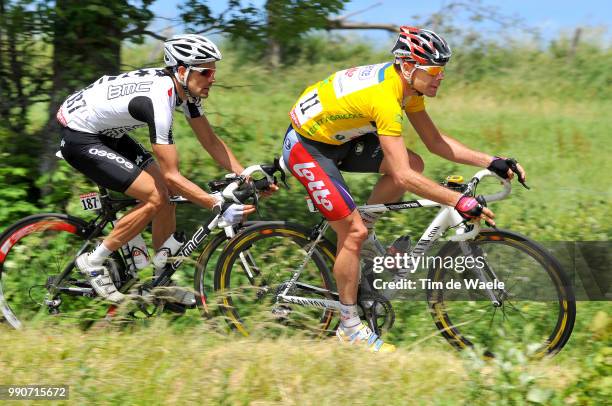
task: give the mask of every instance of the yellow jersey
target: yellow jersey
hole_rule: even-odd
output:
[[[301,135],[312,140],[328,144],[339,145],[368,133],[389,136],[401,136],[402,123],[404,118],[403,111],[410,112],[423,111],[425,107],[423,96],[412,96],[404,102],[401,78],[391,63],[378,64],[356,67],[336,72],[324,80],[316,83],[305,90],[289,113],[293,128]]]

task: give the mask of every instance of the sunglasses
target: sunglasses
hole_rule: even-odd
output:
[[[200,74],[208,79],[214,78],[214,76],[216,69],[216,68],[195,67],[194,67],[189,68],[194,71],[199,72]]]
[[[418,69],[425,71],[427,74],[434,77],[438,75],[444,71],[444,66],[435,66],[423,65],[425,66],[419,65],[415,65],[415,68]]]

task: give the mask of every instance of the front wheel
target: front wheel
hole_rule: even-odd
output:
[[[307,254],[312,246],[309,230],[301,226],[284,222],[264,222],[244,229],[228,243],[219,260],[215,272],[214,288],[219,295],[219,305],[230,326],[246,336],[258,328],[265,329],[291,327],[317,336],[327,334],[334,320],[336,311],[328,307],[314,306],[310,299],[334,300],[334,284],[331,271],[335,257],[335,249],[329,241],[324,239],[315,247],[310,258]],[[301,298],[301,304],[280,302],[277,297],[289,287],[288,295]],[[295,279],[297,270],[301,270],[300,276]]]
[[[514,232],[486,230],[481,232],[474,241],[445,244],[437,255],[441,260],[439,265],[429,269],[428,279],[432,282],[428,294],[428,304],[436,325],[446,340],[458,349],[476,346],[486,355],[493,355],[505,346],[522,346],[526,352],[537,357],[554,354],[562,349],[571,335],[576,315],[575,295],[570,282],[558,261],[537,244]]]

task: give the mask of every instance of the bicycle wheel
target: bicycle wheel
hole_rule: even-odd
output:
[[[277,295],[284,291],[297,269],[304,265],[301,274],[288,294],[306,299],[333,299],[334,282],[330,271],[335,257],[335,250],[332,244],[324,239],[315,248],[311,257],[306,260],[308,250],[311,246],[310,230],[294,224],[283,222],[265,222],[246,228],[230,241],[220,258],[215,271],[215,290],[219,295],[220,308],[232,328],[246,335],[259,327],[269,327],[284,326],[295,328],[312,335],[320,335],[328,333],[336,312],[329,308],[276,302]]]
[[[80,219],[68,215],[51,213],[29,216],[15,223],[0,236],[0,306],[4,320],[14,328],[21,328],[24,323],[48,315],[48,306],[44,304],[48,292],[47,285],[51,277],[58,276],[75,257],[76,253],[83,247],[87,237],[87,223]],[[80,314],[72,314],[72,321],[75,316],[80,324],[85,318],[84,308],[91,302],[91,298],[71,296],[62,294],[60,307],[62,314],[79,309]]]
[[[459,244],[451,242],[442,247],[437,257],[444,259],[446,264],[455,264],[450,268],[439,265],[430,269],[428,276],[432,286],[428,293],[428,303],[437,327],[448,342],[458,349],[477,346],[488,356],[493,356],[496,352],[509,345],[520,348],[536,357],[555,354],[566,344],[572,332],[576,313],[575,298],[572,286],[558,261],[537,244],[514,232],[486,230],[480,233],[474,241]],[[486,290],[483,282],[488,282],[490,286]],[[442,282],[437,287],[433,282]],[[491,286],[496,280],[498,284]]]
[[[196,303],[201,312],[204,317],[210,317],[212,314],[208,301],[208,293],[214,289],[214,277],[209,281],[206,277],[209,263],[216,263],[221,253],[223,245],[231,239],[226,236],[225,231],[221,231],[208,240],[202,252],[196,260],[196,267],[194,275],[194,289],[196,293]],[[234,226],[235,233],[239,231],[239,227],[245,228],[259,222],[248,221],[242,224]]]

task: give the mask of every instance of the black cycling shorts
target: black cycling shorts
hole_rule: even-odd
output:
[[[143,170],[155,161],[153,156],[139,143],[130,137],[125,135],[120,138],[112,138],[99,134],[94,134],[75,131],[64,126],[61,130],[62,139],[60,147],[63,158],[73,167],[101,186],[121,193],[125,192]]]
[[[305,187],[317,209],[330,221],[340,220],[352,213],[356,206],[349,189],[340,171],[364,173],[378,173],[384,156],[377,134],[369,133],[341,145],[332,145],[311,140],[301,136],[290,125],[285,136],[283,150],[283,160],[291,172]]]

